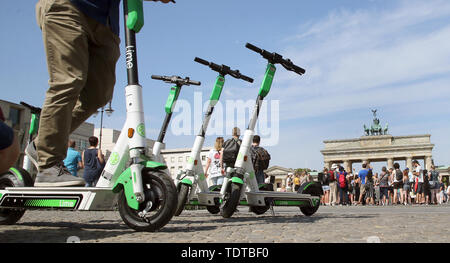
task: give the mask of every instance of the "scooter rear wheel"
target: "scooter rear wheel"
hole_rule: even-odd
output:
[[[129,208],[123,189],[119,195],[118,206],[120,215],[124,222],[131,228],[137,231],[146,231],[153,232],[159,230],[167,224],[173,216],[177,205],[177,201],[176,188],[171,178],[164,172],[148,170],[143,170],[142,177],[145,197],[145,201],[141,203],[137,211],[130,207]],[[150,200],[152,205],[148,212],[144,215],[141,214]]]
[[[0,176],[0,189],[4,189],[7,187],[18,187],[33,186],[33,182],[28,172],[20,168],[16,168],[15,170],[20,173],[21,179],[18,178],[11,169],[7,172],[1,175]],[[22,209],[16,209],[0,208],[0,225],[10,225],[14,224],[21,219],[24,214],[26,210]]]
[[[189,188],[191,188],[185,184],[181,183],[180,184],[178,188],[178,203],[175,212],[174,216],[179,216],[182,212],[185,206],[189,192]]]

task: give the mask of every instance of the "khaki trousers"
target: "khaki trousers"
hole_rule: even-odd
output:
[[[115,66],[120,54],[119,46],[120,40],[108,27],[86,16],[67,0],[40,0],[36,6],[36,14],[37,22],[42,31],[44,47],[46,53],[49,76],[48,87],[42,109],[38,134],[36,141],[39,169],[48,168],[62,161],[66,155],[69,135],[94,113],[112,99],[115,82]]]
[[[330,193],[329,204],[337,204],[337,183],[335,180],[334,182],[330,182],[329,184],[330,188]]]

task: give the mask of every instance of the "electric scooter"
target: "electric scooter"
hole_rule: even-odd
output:
[[[170,93],[165,105],[165,109],[166,115],[164,120],[158,137],[153,147],[152,151],[153,155],[158,162],[163,163],[165,162],[161,154],[161,150],[163,145],[164,138],[166,134],[167,128],[170,122],[176,102],[180,93],[181,89],[183,85],[201,85],[201,82],[192,80],[188,77],[184,78],[184,79],[178,76],[164,76],[152,75],[151,77],[152,79],[161,80],[167,83],[175,84],[175,86],[171,87]]]
[[[224,218],[231,217],[240,203],[249,205],[252,212],[256,214],[264,214],[272,205],[299,206],[303,214],[310,216],[316,212],[320,204],[320,195],[323,194],[321,185],[313,182],[303,184],[299,189],[297,193],[277,192],[261,190],[257,182],[250,153],[255,127],[263,100],[268,94],[270,90],[276,69],[275,64],[280,64],[286,69],[301,75],[305,74],[305,70],[295,65],[289,59],[285,59],[279,54],[266,51],[248,43],[247,42],[246,47],[262,55],[268,62],[264,78],[256,100],[256,104],[250,121],[247,129],[244,134],[234,167],[227,168],[227,172],[221,190],[222,200],[221,213]]]
[[[127,118],[117,142],[95,187],[31,187],[29,174],[24,172],[19,175],[4,174],[0,176],[0,224],[13,224],[19,220],[26,209],[43,209],[95,211],[102,210],[115,210],[115,198],[118,194],[117,206],[121,217],[129,227],[138,231],[154,231],[158,230],[167,224],[173,216],[177,203],[177,195],[175,186],[170,176],[164,172],[166,165],[155,161],[145,154],[146,144],[142,90],[138,80],[136,45],[135,34],[143,27],[143,2],[139,0],[123,0],[123,6],[125,21],[125,38],[127,74],[128,84],[125,89]]]
[[[199,63],[208,66],[210,69],[219,73],[216,79],[210,98],[208,108],[205,113],[201,128],[195,139],[188,161],[188,165],[184,170],[180,171],[177,177],[178,182],[177,186],[178,196],[178,205],[175,214],[176,216],[180,215],[186,203],[204,205],[201,201],[205,195],[209,195],[217,197],[218,192],[212,192],[208,187],[200,156],[204,141],[207,128],[215,106],[219,100],[225,81],[225,76],[229,75],[237,79],[241,79],[248,82],[252,83],[253,79],[240,73],[239,70],[232,70],[228,65],[219,65],[196,57],[194,60]],[[207,204],[208,211],[214,214],[218,212],[218,203],[213,201]],[[201,192],[197,194],[198,200],[196,198],[197,186]]]

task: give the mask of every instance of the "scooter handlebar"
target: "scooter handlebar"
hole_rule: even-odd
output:
[[[285,59],[279,54],[274,52],[270,52],[263,49],[257,47],[249,43],[246,43],[246,47],[251,50],[255,52],[260,54],[271,63],[276,64],[280,64],[286,69],[290,71],[292,71],[300,75],[304,74],[306,71],[302,68],[296,65],[289,59]]]
[[[32,106],[22,101],[20,101],[20,104],[28,108],[29,110],[30,108],[31,113],[39,114],[41,112],[41,108]]]
[[[201,82],[199,81],[190,80],[190,78],[188,77],[182,78],[178,76],[168,76],[152,75],[151,78],[153,79],[165,81],[167,83],[171,83],[182,86],[183,85],[201,85]]]
[[[235,78],[237,79],[241,79],[248,82],[252,83],[253,79],[240,73],[239,70],[232,70],[229,66],[225,65],[221,65],[211,62],[205,60],[197,57],[193,60],[201,64],[208,66],[213,70],[219,73],[224,76],[226,75],[230,75]]]

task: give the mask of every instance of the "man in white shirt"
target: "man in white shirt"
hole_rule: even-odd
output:
[[[422,169],[418,161],[416,160],[413,161],[414,169],[413,174],[418,178],[417,197],[417,203],[423,204],[425,200],[424,197],[423,185],[424,181]]]

